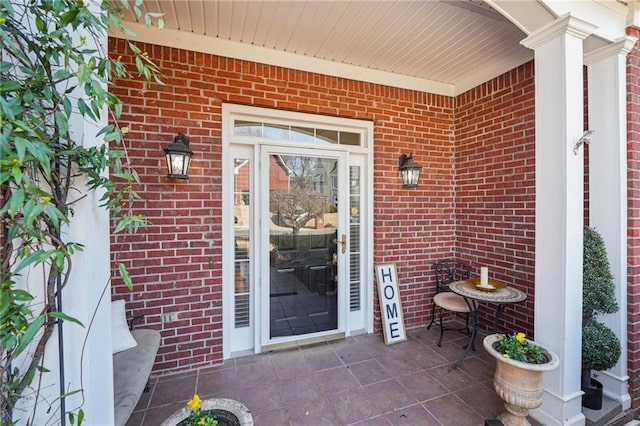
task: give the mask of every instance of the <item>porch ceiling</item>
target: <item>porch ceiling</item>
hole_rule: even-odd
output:
[[[163,12],[166,30],[154,33],[138,23],[132,12],[125,12],[125,18],[136,32],[142,35],[142,40],[284,66],[448,95],[456,95],[532,59],[533,52],[519,44],[527,35],[521,22],[515,25],[502,15],[511,16],[504,10],[503,1],[462,0],[304,1],[253,0],[144,0],[143,12]],[[554,14],[537,2],[520,3],[530,20],[536,19],[538,24],[546,19],[553,19]],[[499,14],[489,3],[503,10]]]

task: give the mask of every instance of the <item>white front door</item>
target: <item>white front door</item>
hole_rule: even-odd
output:
[[[372,247],[371,211],[372,171],[367,165],[372,151],[364,147],[372,132],[371,122],[330,118],[333,129],[320,128],[325,117],[229,105],[223,115],[223,288],[223,349],[225,358],[321,339],[333,338],[360,332],[371,332],[373,327],[373,289],[371,273]],[[278,115],[277,122],[270,114]]]
[[[262,209],[261,268],[261,293],[262,315],[261,346],[277,345],[344,332],[347,301],[347,288],[344,271],[348,259],[347,198],[344,184],[347,172],[344,152],[338,151],[271,146],[263,146],[261,155],[262,187],[260,193]]]

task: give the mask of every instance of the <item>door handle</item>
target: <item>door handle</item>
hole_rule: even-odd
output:
[[[342,234],[341,241],[340,240],[342,253],[343,255],[346,251],[347,242],[346,235],[344,234]]]

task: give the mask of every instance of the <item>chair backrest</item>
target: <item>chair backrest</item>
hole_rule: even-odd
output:
[[[434,264],[435,270],[436,288],[436,292],[449,291],[449,287],[448,286],[451,282],[468,279],[470,276],[470,265],[467,264],[456,259],[445,259]]]

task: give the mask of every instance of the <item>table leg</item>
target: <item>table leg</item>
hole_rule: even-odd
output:
[[[505,305],[501,304],[500,303],[497,307],[494,322],[494,333],[498,333],[499,329],[499,321],[501,317],[501,316],[505,309]]]
[[[472,327],[471,336],[469,341],[465,347],[464,351],[456,362],[451,368],[456,370],[468,354],[471,349],[475,350],[475,339],[477,335],[478,327],[478,310],[475,301],[469,302],[469,300],[465,298],[470,308],[472,317]]]

